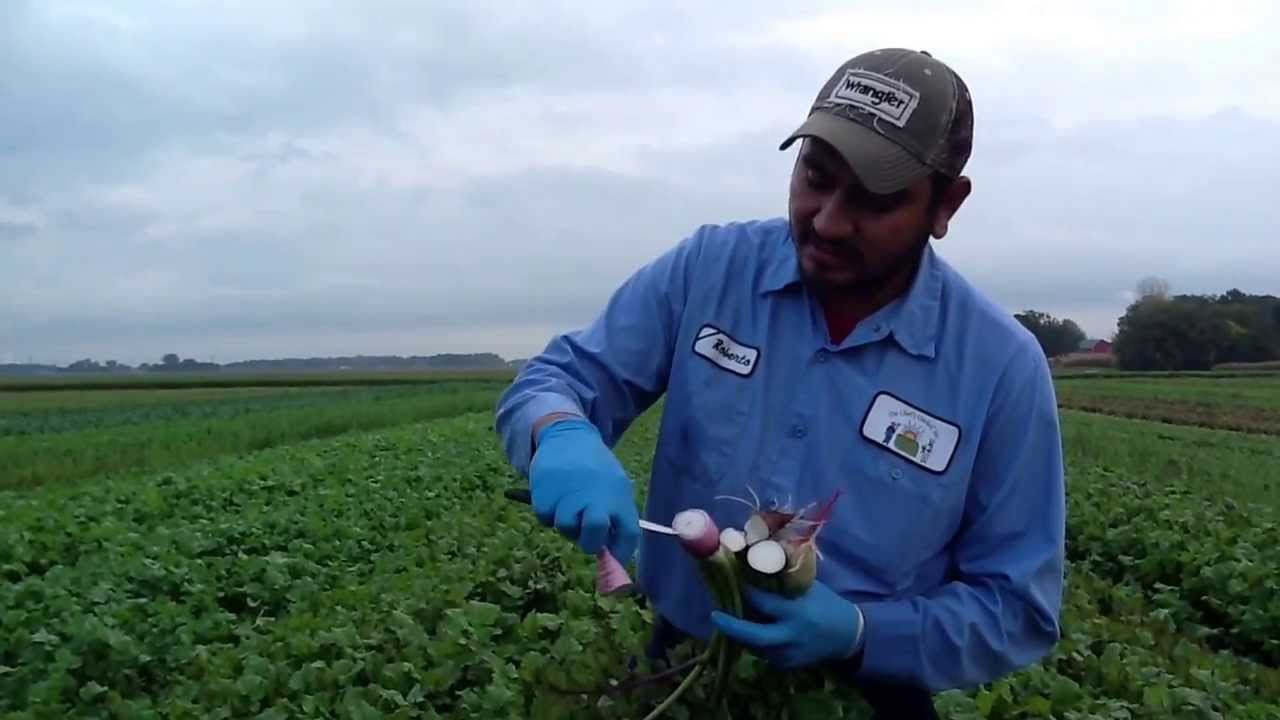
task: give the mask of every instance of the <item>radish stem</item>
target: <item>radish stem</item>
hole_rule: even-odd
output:
[[[673,703],[680,695],[684,693],[697,677],[705,666],[705,663],[699,663],[686,677],[676,689],[656,708],[646,716],[644,720],[654,720]]]
[[[790,598],[798,597],[804,594],[816,580],[817,567],[816,549],[814,544],[809,541],[803,541],[799,543],[789,543],[785,544],[788,560],[788,566],[781,576],[780,581],[780,588],[783,595]]]
[[[612,686],[605,686],[594,688],[573,689],[552,686],[553,690],[559,693],[575,695],[619,695],[628,691],[652,685],[659,684],[678,674],[710,659],[711,655],[710,651],[706,651],[675,666],[650,675],[632,678]]]

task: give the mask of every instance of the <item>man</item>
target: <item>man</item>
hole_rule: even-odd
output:
[[[930,693],[989,682],[1043,658],[1057,642],[1064,569],[1064,477],[1056,401],[1045,357],[1033,337],[936,254],[930,237],[941,239],[972,187],[962,170],[971,152],[972,112],[968,88],[948,66],[922,52],[886,48],[859,55],[840,66],[818,93],[807,118],[780,148],[801,142],[790,183],[789,218],[703,227],[628,278],[587,328],[560,335],[526,365],[498,403],[495,422],[508,458],[529,479],[535,514],[592,553],[605,546],[625,564],[639,545],[639,579],[661,620],[659,631],[705,638],[717,627],[785,669],[826,664],[861,687],[883,717],[935,717]],[[688,555],[668,536],[639,533],[632,486],[611,449],[633,419],[666,394],[645,510],[646,518],[667,523],[681,508],[704,507],[720,525],[741,527],[750,509],[723,496],[805,505],[839,494],[821,534],[818,583],[796,601],[754,591],[750,600],[771,622],[753,623],[716,614]]]

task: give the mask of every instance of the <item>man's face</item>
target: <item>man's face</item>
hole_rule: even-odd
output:
[[[841,155],[825,141],[806,137],[791,177],[789,214],[801,271],[806,281],[825,295],[874,296],[908,276],[930,235],[945,235],[947,219],[964,197],[953,189],[944,193],[936,207],[931,202],[931,180],[925,176],[898,193],[877,196],[863,187]]]

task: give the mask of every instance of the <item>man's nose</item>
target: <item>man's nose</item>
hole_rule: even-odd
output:
[[[814,229],[819,235],[831,240],[838,240],[847,238],[853,235],[855,224],[855,219],[853,213],[847,205],[842,202],[838,194],[833,194],[824,200],[813,221]]]

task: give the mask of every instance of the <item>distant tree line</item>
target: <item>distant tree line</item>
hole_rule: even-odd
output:
[[[222,368],[228,370],[274,370],[278,369],[335,370],[349,369],[366,370],[409,370],[420,369],[465,370],[502,369],[507,367],[507,361],[494,353],[444,353],[425,356],[409,356],[405,357],[392,355],[295,358],[241,361],[224,364]]]
[[[1233,289],[1220,295],[1168,294],[1167,290],[1145,293],[1133,302],[1119,320],[1114,346],[1118,366],[1124,369],[1147,370],[1207,370],[1222,363],[1253,363],[1280,359],[1280,298],[1270,295],[1253,295]]]
[[[1070,319],[1059,319],[1041,311],[1027,310],[1016,314],[1015,318],[1036,337],[1047,357],[1055,357],[1077,351],[1082,343],[1087,339],[1087,335],[1077,323]]]
[[[1138,285],[1138,295],[1118,322],[1117,331],[1111,339],[1114,367],[1126,370],[1159,371],[1197,371],[1228,363],[1253,363],[1280,360],[1280,298],[1272,295],[1255,295],[1233,289],[1221,294],[1170,294],[1168,282],[1158,278],[1145,278]],[[1059,319],[1041,311],[1026,310],[1015,314],[1015,318],[1034,335],[1048,358],[1058,358],[1080,352],[1087,336],[1077,323],[1068,318]]]
[[[432,369],[445,370],[471,370],[510,369],[516,361],[508,361],[493,353],[448,353],[420,356],[370,355],[250,360],[221,364],[180,357],[178,353],[167,353],[156,363],[141,363],[136,368],[110,359],[103,364],[90,358],[79,360],[64,366],[31,363],[21,364],[0,364],[0,374],[23,375],[66,373],[257,371],[264,372],[310,370],[324,371],[361,370],[367,371]]]
[[[198,361],[192,358],[181,358],[177,353],[167,353],[162,358],[161,363],[157,364],[144,363],[139,366],[139,370],[157,372],[187,372],[216,370],[221,367],[215,363]]]

